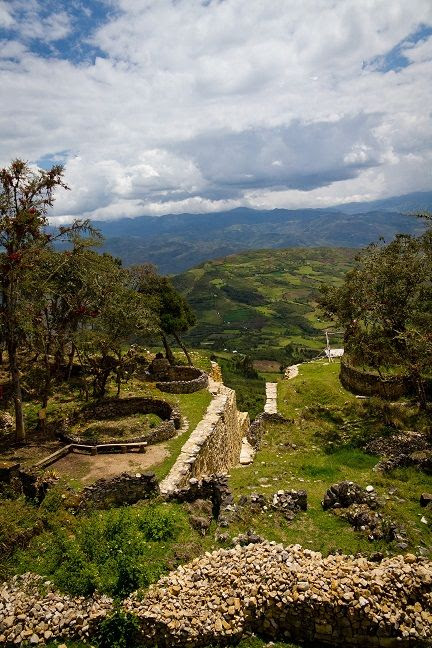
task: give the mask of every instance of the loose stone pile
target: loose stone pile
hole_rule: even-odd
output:
[[[299,510],[307,511],[307,494],[305,490],[279,490],[268,500],[263,494],[257,493],[253,493],[249,496],[240,496],[237,508],[248,507],[254,512],[259,512],[270,509],[281,512],[288,521],[292,521]]]
[[[389,437],[383,437],[373,440],[366,446],[365,450],[370,453],[380,455],[382,458],[375,468],[376,471],[385,472],[392,470],[398,467],[403,467],[413,465],[428,473],[432,473],[432,445],[430,440],[426,435],[419,432],[411,431],[406,432],[399,432]]]
[[[273,639],[279,637],[305,642],[314,641],[333,646],[382,647],[417,647],[430,646],[432,641],[432,563],[409,554],[386,559],[377,564],[366,559],[335,555],[324,558],[320,554],[302,548],[298,545],[288,547],[266,542],[207,554],[176,570],[153,586],[143,599],[134,594],[125,601],[125,608],[140,617],[143,645],[148,646],[198,647],[214,642],[225,646],[248,632],[256,632]]]
[[[347,508],[353,504],[365,504],[371,509],[376,509],[378,505],[375,492],[372,486],[365,489],[353,482],[347,481],[342,482],[334,484],[328,489],[324,496],[322,503],[324,510],[335,508]]]
[[[335,513],[340,517],[345,518],[356,530],[367,534],[369,540],[371,541],[384,539],[388,542],[395,540],[404,545],[402,549],[407,547],[405,532],[393,521],[387,518],[377,511],[372,511],[367,504],[353,504],[346,509],[335,509]]]
[[[347,520],[355,530],[365,533],[371,541],[384,539],[389,542],[396,540],[400,549],[407,549],[406,534],[403,528],[377,510],[381,505],[372,486],[368,486],[365,490],[355,482],[343,481],[330,487],[325,494],[322,503],[324,510],[330,509],[337,515]]]
[[[112,600],[105,596],[91,598],[77,597],[70,597],[55,591],[51,583],[37,575],[28,573],[21,576],[16,576],[8,583],[0,584],[0,645],[19,645],[26,640],[31,645],[42,644],[52,638],[60,639],[73,638],[87,638],[92,635],[94,629],[98,623],[112,608]]]

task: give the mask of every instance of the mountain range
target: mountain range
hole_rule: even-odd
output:
[[[370,202],[348,203],[334,207],[324,208],[258,210],[242,207],[227,211],[198,214],[172,214],[158,217],[150,216],[95,222],[95,226],[100,229],[105,239],[102,249],[122,259],[125,265],[154,263],[162,274],[177,274],[208,260],[251,249],[325,246],[330,247],[361,247],[382,237],[389,242],[397,232],[416,233],[422,230],[422,222],[412,214],[432,210],[432,192],[419,192]]]

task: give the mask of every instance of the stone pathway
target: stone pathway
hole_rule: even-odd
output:
[[[296,377],[298,375],[299,371],[299,364],[295,364],[290,366],[286,368],[284,377],[287,379],[292,379]]]
[[[277,383],[273,383],[267,382],[266,385],[266,403],[264,408],[264,412],[271,414],[277,414]]]

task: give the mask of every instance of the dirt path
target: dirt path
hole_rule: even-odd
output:
[[[102,454],[90,457],[91,456],[75,453],[71,453],[64,458],[55,463],[51,468],[60,476],[78,479],[85,484],[91,483],[101,478],[112,477],[123,472],[143,472],[161,463],[169,454],[166,444],[159,444],[148,448],[145,454],[134,453],[118,454]]]

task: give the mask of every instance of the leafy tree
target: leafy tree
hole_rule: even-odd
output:
[[[55,251],[49,248],[42,253],[33,274],[34,281],[31,292],[26,299],[30,323],[27,339],[28,348],[35,353],[34,367],[38,386],[37,392],[41,399],[42,415],[47,406],[53,380],[69,379],[76,350],[73,337],[80,326],[99,314],[91,305],[92,297],[88,280],[92,260],[95,253],[88,250],[89,246],[98,244],[100,236],[91,229],[92,236],[86,239],[73,235],[73,249],[64,251]],[[45,418],[41,415],[39,427],[44,428]]]
[[[129,272],[121,267],[113,257],[88,252],[89,265],[85,281],[87,294],[85,302],[79,308],[85,310],[87,317],[80,325],[74,336],[74,343],[81,363],[85,370],[92,378],[93,395],[98,399],[105,395],[107,382],[111,374],[116,375],[117,391],[119,395],[122,380],[128,379],[135,367],[136,351],[128,345],[139,337],[157,332],[154,312],[150,309],[148,300],[134,289]]]
[[[343,284],[340,288],[323,287],[321,304],[328,315],[335,317],[345,329],[345,349],[354,363],[371,366],[379,372],[391,366],[400,366],[415,386],[421,408],[426,408],[425,378],[432,365],[432,228],[428,227],[421,236],[399,235],[389,244],[371,244],[358,256],[355,268],[347,273]]]
[[[49,170],[33,169],[23,160],[14,160],[9,167],[0,170],[0,245],[3,250],[0,256],[1,278],[1,331],[8,357],[15,411],[16,437],[18,441],[25,441],[25,432],[22,405],[22,396],[19,361],[19,351],[24,341],[29,323],[26,298],[34,284],[33,273],[43,250],[50,245],[54,237],[46,230],[48,209],[53,205],[54,190],[60,187],[68,189],[63,180],[63,167],[56,165]],[[70,227],[59,227],[59,237],[66,236],[80,229],[84,224],[77,222]]]
[[[172,335],[184,352],[189,365],[193,364],[188,351],[181,338],[180,334],[185,332],[196,323],[196,318],[185,298],[176,291],[168,277],[159,276],[153,265],[144,265],[131,268],[131,274],[137,291],[152,301],[158,317],[160,333],[167,357],[170,363],[174,365],[175,359],[168,341],[168,336]]]

